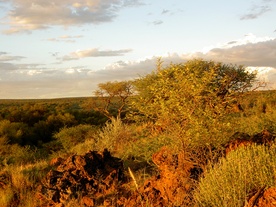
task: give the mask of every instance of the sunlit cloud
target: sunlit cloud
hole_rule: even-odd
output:
[[[79,39],[83,37],[82,35],[71,36],[69,35],[65,35],[55,38],[50,38],[46,39],[46,41],[55,42],[63,42],[72,43],[76,42],[76,39]]]
[[[92,57],[104,57],[119,56],[123,56],[123,55],[132,51],[131,49],[113,50],[100,50],[97,48],[93,48],[91,49],[83,50],[79,50],[75,52],[70,53],[70,54],[63,57],[62,59],[63,61],[76,60],[83,58]]]
[[[132,80],[139,77],[147,75],[156,69],[156,62],[159,57],[153,56],[133,61],[125,61],[121,60],[108,64],[102,68],[94,69],[81,65],[68,68],[48,68],[44,65],[34,64],[21,64],[2,62],[0,60],[0,97],[21,98],[43,98],[70,97],[91,96],[99,83],[110,81]],[[252,71],[257,70],[259,79],[268,83],[268,89],[276,89],[276,39],[267,37],[261,38],[254,37],[254,35],[246,35],[243,38],[229,41],[210,48],[204,52],[200,51],[199,52],[180,54],[175,53],[164,55],[162,58],[164,68],[171,63],[179,63],[184,62],[193,58],[200,58],[234,64],[241,64],[246,66],[248,70]],[[122,55],[132,50],[109,50],[89,49],[74,52],[68,56],[77,59],[88,57],[99,57],[107,55]],[[0,52],[1,55],[8,55],[4,52]]]
[[[12,8],[10,10],[7,14],[5,23],[10,25],[10,28],[3,32],[7,34],[22,32],[29,32],[33,30],[46,29],[52,26],[67,26],[89,24],[100,24],[105,22],[109,22],[116,18],[120,10],[126,7],[133,7],[143,5],[139,0],[98,0],[94,1],[90,0],[80,0],[77,2],[73,0],[57,0],[49,1],[39,0],[35,1],[23,0],[7,0],[6,3],[10,3]]]
[[[257,37],[252,34],[247,34],[243,38],[231,41],[226,43],[222,43],[215,46],[210,46],[206,47],[201,51],[196,52],[192,53],[183,54],[183,57],[188,58],[201,58],[214,60],[222,62],[230,63],[239,64],[247,66],[264,67],[271,67],[276,68],[276,38],[266,37]]]

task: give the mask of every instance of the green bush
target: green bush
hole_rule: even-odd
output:
[[[245,205],[246,200],[250,193],[254,192],[262,187],[268,187],[275,186],[276,166],[276,146],[275,144],[270,148],[263,146],[258,146],[254,145],[238,149],[229,153],[226,157],[221,159],[218,163],[206,170],[204,177],[201,178],[199,182],[198,188],[195,193],[195,199],[199,207],[240,207]]]
[[[71,147],[69,151],[69,153],[71,153],[79,155],[83,155],[89,151],[91,150],[95,150],[96,148],[96,144],[97,144],[94,138],[90,139],[89,138],[87,139],[83,142],[80,143],[76,145]],[[53,155],[59,156],[61,155],[58,153],[57,153]],[[56,156],[52,156],[54,157]]]
[[[23,123],[19,122],[11,122],[8,120],[3,120],[1,121],[0,122],[0,139],[5,138],[6,138],[9,144],[23,144],[24,140],[24,138],[28,130],[27,125]]]
[[[77,126],[76,126],[68,128],[64,128],[60,130],[61,131],[57,133],[53,136],[59,141],[60,141],[63,147],[66,151],[69,151],[70,149],[71,148],[77,145],[77,144],[85,142],[86,139],[90,139],[94,137],[95,131],[96,130],[94,126],[90,125],[79,125]]]
[[[106,125],[99,131],[98,136],[97,143],[97,147],[95,148],[100,151],[106,148],[107,149],[113,153],[117,154],[117,155],[121,154],[125,150],[125,146],[128,144],[131,137],[131,133],[130,128],[128,125],[124,124],[120,118],[111,118],[111,121],[106,122]]]
[[[150,163],[152,159],[152,155],[155,153],[164,146],[174,147],[172,146],[175,145],[175,140],[171,137],[164,134],[159,134],[161,135],[150,137],[144,137],[139,139],[135,142],[131,143],[130,144],[126,150],[125,148],[125,156],[127,157],[134,156],[137,161],[142,162],[146,162]]]

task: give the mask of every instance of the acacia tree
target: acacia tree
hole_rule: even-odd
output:
[[[249,90],[256,78],[256,74],[248,72],[244,66],[229,65],[218,62],[196,59],[179,64],[171,64],[165,68],[160,68],[152,73],[135,81],[134,85],[138,95],[132,106],[136,110],[133,114],[140,119],[150,121],[164,128],[172,128],[171,126],[176,124],[183,129],[195,128],[200,125],[199,130],[208,129],[208,124],[211,127],[215,126],[217,120],[226,113],[226,108],[234,101],[237,94]]]
[[[123,112],[125,112],[126,106],[128,102],[129,97],[133,95],[133,88],[132,81],[123,81],[119,82],[117,81],[113,81],[115,82],[110,82],[102,83],[98,84],[98,88],[94,93],[95,98],[93,98],[91,105],[94,110],[98,111],[110,119],[112,119],[115,115],[116,117],[117,118],[121,118]]]

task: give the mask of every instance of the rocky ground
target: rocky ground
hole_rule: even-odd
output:
[[[140,187],[135,190],[129,188],[130,183],[135,181],[135,177],[132,177],[131,172],[124,168],[122,160],[114,157],[106,150],[102,152],[91,151],[82,156],[78,155],[73,155],[64,160],[60,158],[53,159],[50,164],[56,167],[49,172],[39,187],[36,198],[40,199],[43,206],[54,206],[67,207],[72,199],[79,199],[80,206],[92,207],[93,206],[114,206],[118,207],[129,206],[169,206],[174,207],[191,205],[192,201],[191,194],[194,189],[194,184],[201,172],[202,172],[183,151],[176,155],[164,146],[161,150],[153,155],[153,161],[158,168],[159,174],[150,178]],[[227,144],[225,156],[232,150],[242,146],[246,146],[253,143],[258,144],[269,144],[275,137],[267,131],[251,136],[245,134],[237,133],[232,141]],[[245,205],[247,207],[276,207],[276,188],[265,189],[265,187],[254,192]]]

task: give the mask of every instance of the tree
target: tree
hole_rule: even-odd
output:
[[[139,79],[134,82],[135,88],[138,94],[132,106],[136,110],[133,114],[145,120],[150,121],[164,128],[169,127],[176,124],[184,129],[191,128],[198,126],[202,129],[217,120],[226,113],[226,109],[234,101],[237,94],[249,90],[254,82],[257,74],[247,72],[244,66],[229,65],[218,62],[196,59],[179,64],[171,64],[167,67],[163,68],[159,65],[157,70],[146,76]]]
[[[92,100],[91,107],[96,111],[98,111],[103,114],[110,119],[112,119],[115,115],[117,118],[121,118],[123,112],[125,112],[126,106],[128,103],[128,98],[134,94],[133,88],[132,81],[122,81],[120,82],[116,81],[114,82],[110,82],[102,83],[98,84],[98,88],[94,93],[95,97]]]

